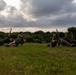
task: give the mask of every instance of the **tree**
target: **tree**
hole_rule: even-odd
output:
[[[0,38],[3,39],[4,39],[4,38],[6,35],[6,33],[2,32],[0,32]]]
[[[68,28],[69,37],[72,39],[76,39],[76,27],[72,27]]]

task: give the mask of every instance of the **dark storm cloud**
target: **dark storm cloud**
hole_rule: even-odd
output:
[[[24,14],[31,15],[30,17],[38,19],[39,20],[33,21],[35,22],[32,21],[28,23],[29,26],[34,27],[34,26],[37,27],[44,27],[42,28],[47,27],[47,28],[50,27],[64,27],[75,26],[76,22],[76,15],[74,16],[72,15],[76,13],[76,4],[72,2],[74,1],[72,0],[21,0],[21,5],[22,3],[21,8],[22,6],[21,10]],[[26,9],[27,7],[27,11]]]
[[[57,25],[63,27],[67,26],[65,27],[72,26],[76,26],[76,14],[65,14],[67,15],[63,15],[58,17],[53,20],[52,19],[52,24],[56,26]]]
[[[0,17],[0,27],[23,27],[28,25],[26,24],[27,22],[21,15],[17,15],[13,17],[7,17],[7,18],[4,16]]]
[[[21,0],[23,5],[22,4],[22,9],[25,13],[26,11],[25,10],[26,6],[28,9],[27,13],[32,15],[32,16],[37,18],[38,17],[42,17],[50,15],[54,15],[61,14],[65,13],[72,12],[76,11],[75,7],[76,9],[76,5],[71,2],[74,0],[27,0],[27,1],[26,3],[26,0]],[[28,2],[30,6],[27,5],[27,3]],[[23,9],[23,7],[24,7],[24,8]]]
[[[2,0],[0,0],[0,11],[4,10],[4,9],[6,5],[6,3]]]

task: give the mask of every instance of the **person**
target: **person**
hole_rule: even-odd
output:
[[[57,35],[59,36],[58,39],[58,46],[62,45],[63,46],[68,46],[72,47],[73,45],[74,44],[69,42],[71,41],[68,41],[68,39],[62,36]],[[57,34],[58,34],[58,30],[56,29]]]
[[[57,45],[60,46],[60,45],[65,46],[75,47],[76,45],[76,44],[72,43],[71,44],[68,40],[67,41],[65,37],[61,36],[60,37],[57,29],[56,28],[56,33],[54,34],[53,35],[51,42],[51,47],[56,47]],[[49,46],[49,45],[48,44],[48,46]]]
[[[73,45],[72,46],[72,47],[76,47],[76,41],[72,32],[70,34],[70,38],[69,40],[66,36],[65,39],[66,40]]]
[[[52,41],[48,44],[46,45],[52,47],[56,47],[57,45],[57,39],[58,39],[56,34],[54,33],[50,40]]]
[[[59,39],[59,34],[57,29],[56,28],[56,33],[54,33],[52,37],[51,44],[52,47],[56,47]]]
[[[70,47],[74,44],[72,44],[66,40],[65,39],[64,37],[60,38],[59,38],[58,42],[58,46],[62,45],[63,46],[70,46]]]
[[[24,41],[23,37],[23,33],[21,31],[18,35],[18,36],[15,40],[11,42],[7,45],[5,46],[7,47],[14,46],[18,46],[19,44],[23,45]]]
[[[23,45],[24,41],[23,34],[21,31],[18,36],[18,39],[19,37],[21,41],[20,44]]]
[[[51,42],[51,46],[53,47],[57,46],[57,39],[56,34],[53,34],[53,36]]]
[[[10,44],[8,43],[12,42],[13,38],[12,40],[11,34],[12,28],[10,28],[10,31],[7,37],[3,38],[0,37],[0,46],[4,45],[4,43]]]
[[[13,41],[13,38],[11,36],[12,28],[10,28],[10,31],[7,37],[4,38],[4,43],[7,43],[8,44]]]

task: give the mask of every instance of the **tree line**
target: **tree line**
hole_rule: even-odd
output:
[[[54,33],[56,33],[56,31],[50,32],[37,31],[33,33],[31,32],[23,32],[23,36],[26,38],[27,42],[31,42],[42,43],[46,43],[50,42],[51,38]],[[69,39],[75,39],[76,41],[76,27],[69,27],[67,30],[67,32],[58,32],[59,36],[61,37],[65,37]],[[1,32],[0,33],[0,39],[3,39],[8,36],[9,33]],[[15,39],[16,39],[19,32],[13,32],[12,34],[11,32],[11,37]]]

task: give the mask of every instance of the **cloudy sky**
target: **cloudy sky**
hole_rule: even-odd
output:
[[[35,31],[42,30],[46,32],[47,31],[55,31],[55,29],[58,29],[59,31],[63,31],[63,32],[67,30],[68,27],[76,27],[76,0],[0,0],[0,31],[3,31],[8,32],[11,26],[13,29],[13,31],[29,31],[33,32]]]

